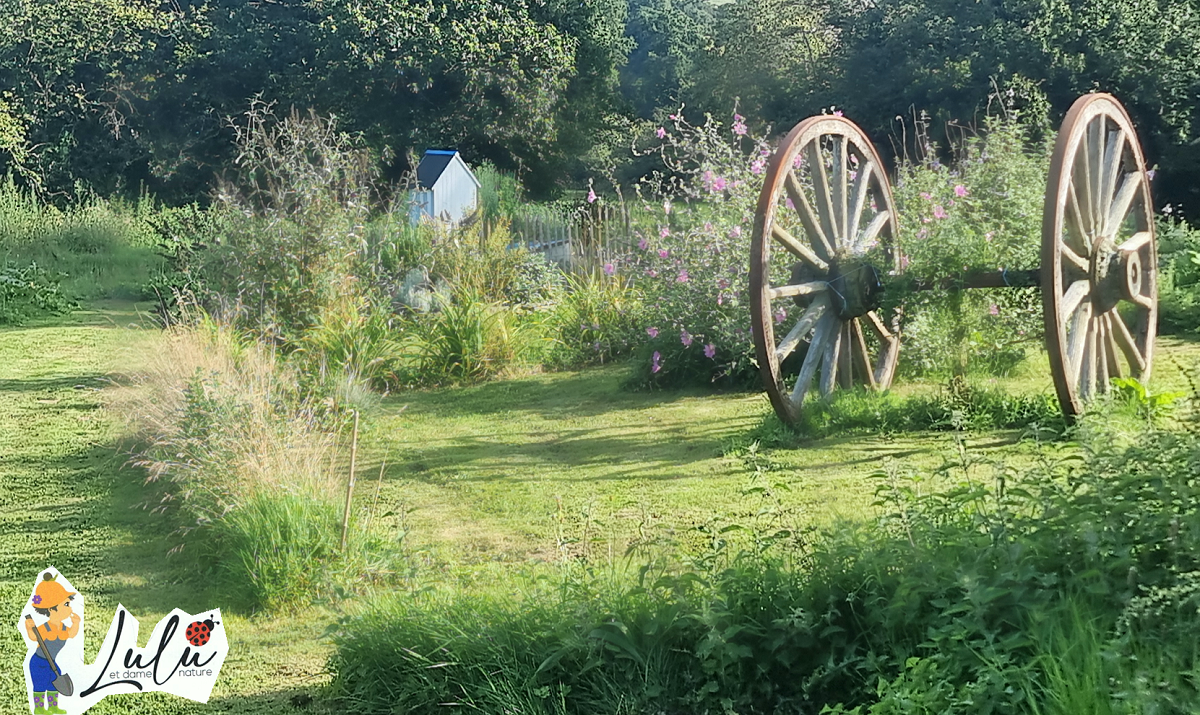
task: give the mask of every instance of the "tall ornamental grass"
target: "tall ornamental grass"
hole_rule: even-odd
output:
[[[299,607],[385,575],[398,542],[384,532],[352,528],[347,550],[339,549],[346,475],[336,433],[342,423],[317,394],[299,392],[300,377],[270,348],[212,320],[198,316],[190,325],[171,328],[132,386],[119,391],[116,407],[131,418],[143,444],[133,462],[146,472],[146,505],[165,514],[176,527],[177,547],[215,585],[231,607],[275,610]],[[365,516],[356,510],[355,525]]]

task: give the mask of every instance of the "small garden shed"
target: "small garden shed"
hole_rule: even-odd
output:
[[[413,193],[413,201],[410,216],[414,223],[425,217],[432,217],[451,223],[460,223],[477,209],[480,183],[459,153],[453,150],[439,150],[429,149],[425,154],[417,168],[418,189]]]

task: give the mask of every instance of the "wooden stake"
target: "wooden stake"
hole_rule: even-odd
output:
[[[341,549],[344,553],[346,549],[353,491],[355,484],[358,433],[359,429],[359,412],[354,409],[354,423],[352,437],[350,471],[347,489],[341,536]]]

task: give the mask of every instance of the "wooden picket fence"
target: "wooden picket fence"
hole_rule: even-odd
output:
[[[580,273],[602,270],[603,266],[629,251],[636,242],[631,226],[629,206],[623,203],[591,204],[573,211],[531,213],[514,219],[511,226],[514,241],[523,244],[530,250],[544,254],[547,259],[560,265],[565,269]]]

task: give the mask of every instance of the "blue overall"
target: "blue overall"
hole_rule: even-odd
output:
[[[34,693],[41,692],[56,691],[53,682],[56,677],[49,662],[42,654],[40,645],[35,651],[29,662],[29,669]],[[66,639],[58,639],[50,640],[43,637],[46,649],[52,658],[57,658],[58,654],[66,643]],[[42,630],[49,629],[49,623]],[[66,632],[66,627],[62,625],[62,630]]]

